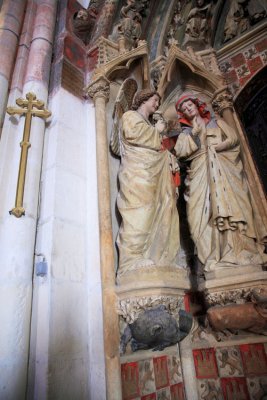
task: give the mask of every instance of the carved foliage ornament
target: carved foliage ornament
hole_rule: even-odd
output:
[[[88,86],[87,91],[88,95],[94,99],[94,100],[98,97],[104,97],[106,101],[109,99],[110,91],[110,82],[104,77],[100,77],[94,81]]]
[[[206,295],[206,299],[207,303],[211,306],[220,305],[224,305],[232,303],[243,303],[247,301],[250,301],[252,294],[252,292],[253,288],[241,288],[239,289],[232,290],[226,291],[222,291],[211,293],[207,293]]]
[[[125,321],[130,324],[137,320],[138,316],[144,311],[156,306],[160,305],[164,305],[169,313],[174,316],[177,316],[179,311],[183,304],[183,297],[178,298],[178,297],[160,295],[158,296],[154,295],[152,296],[136,297],[119,300],[117,307],[117,311],[120,316],[122,316]]]
[[[232,96],[228,91],[226,88],[225,90],[221,91],[213,96],[212,104],[214,111],[221,115],[223,111],[224,110],[228,108],[233,108],[233,105]]]

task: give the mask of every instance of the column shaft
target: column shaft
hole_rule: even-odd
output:
[[[34,117],[32,122],[29,153],[28,158],[24,196],[25,217],[18,218],[9,215],[9,211],[14,205],[17,182],[20,153],[20,145],[25,121],[24,117],[12,117],[6,116],[3,128],[0,146],[0,196],[1,200],[0,221],[0,241],[1,245],[0,258],[0,264],[3,272],[0,284],[0,302],[6,306],[0,309],[0,316],[3,328],[0,332],[0,368],[2,372],[0,376],[0,399],[25,399],[27,387],[32,305],[32,283],[37,220],[38,214],[39,187],[42,159],[45,124],[40,118]],[[52,42],[47,42],[47,35],[42,34],[42,30],[49,31],[50,39],[53,34],[57,5],[57,1],[37,1],[36,16],[34,23],[33,34],[27,67],[26,82],[23,88],[23,98],[28,91],[34,92],[40,100],[47,102],[48,86],[52,48]],[[24,1],[9,2],[20,9]],[[14,98],[11,94],[9,105],[14,105]]]
[[[99,220],[100,230],[100,252],[103,300],[104,330],[104,341],[106,369],[107,399],[112,400],[121,400],[121,395],[120,361],[119,354],[119,329],[118,316],[116,310],[115,279],[114,256],[114,251],[112,229],[110,203],[110,189],[109,172],[108,149],[107,135],[105,97],[100,93],[96,93],[95,98],[96,131],[97,143],[97,165],[98,187]]]
[[[0,72],[0,89],[1,93],[0,102],[0,128],[2,127],[5,111],[8,93],[8,88],[14,64],[19,38],[19,36],[23,20],[26,0],[17,1],[15,0],[4,0],[1,11],[0,35],[0,51],[1,55]]]
[[[184,386],[185,390],[186,398],[188,400],[198,400],[197,379],[196,379],[194,362],[192,348],[191,335],[189,335],[179,343],[180,357],[182,366]]]

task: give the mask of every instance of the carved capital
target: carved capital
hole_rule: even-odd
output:
[[[174,316],[178,316],[179,311],[183,304],[183,297],[168,296],[162,295],[153,295],[151,296],[135,297],[123,299],[119,300],[117,306],[117,311],[120,316],[128,323],[133,323],[138,317],[140,313],[153,307],[160,305],[164,305],[168,313]]]
[[[87,87],[86,91],[87,93],[94,101],[95,102],[97,98],[104,98],[106,102],[107,101],[109,100],[110,90],[110,83],[108,79],[104,76],[101,76],[96,79]]]
[[[225,109],[232,109],[233,107],[232,95],[230,93],[226,87],[215,93],[212,100],[212,104],[214,111],[221,115]]]

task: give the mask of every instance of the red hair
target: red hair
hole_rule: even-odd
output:
[[[211,116],[209,111],[207,108],[207,104],[201,100],[191,93],[184,93],[178,100],[175,105],[176,110],[178,115],[178,119],[181,124],[192,126],[192,122],[187,119],[184,115],[180,109],[183,103],[190,100],[191,101],[197,106],[200,115],[204,120],[206,125],[211,119]]]

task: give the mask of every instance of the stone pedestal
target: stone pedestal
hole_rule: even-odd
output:
[[[261,266],[248,265],[248,266],[227,267],[206,273],[206,281],[202,282],[200,286],[200,290],[205,292],[205,299],[208,306],[221,305],[229,303],[235,303],[244,302],[248,300],[253,289],[263,287],[267,285],[267,271],[263,271]]]
[[[167,267],[156,267],[147,267],[139,270],[131,271],[123,275],[119,279],[119,285],[116,291],[118,298],[118,312],[123,319],[128,323],[132,323],[137,318],[138,314],[155,306],[164,305],[169,312],[177,313],[181,308],[185,308],[183,303],[185,291],[189,290],[190,284],[187,271],[182,269]]]

